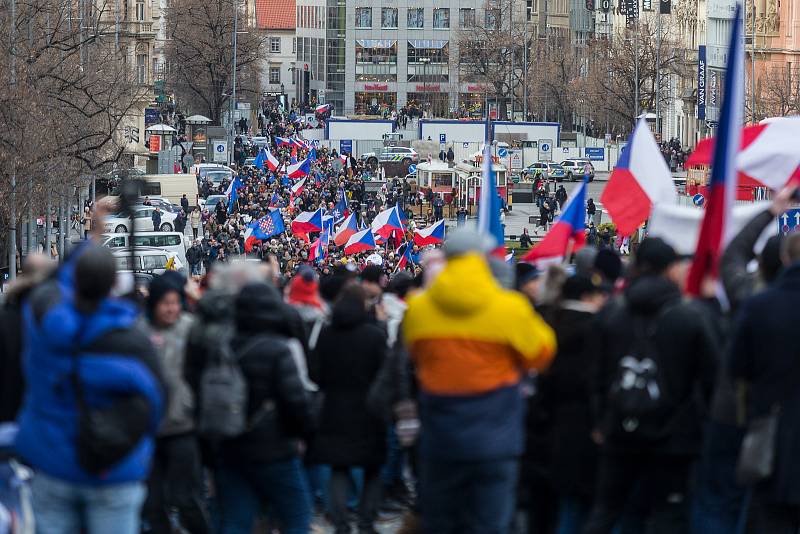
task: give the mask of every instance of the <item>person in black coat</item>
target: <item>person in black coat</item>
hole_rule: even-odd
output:
[[[311,400],[287,336],[284,304],[277,289],[267,283],[250,283],[242,288],[233,302],[232,308],[235,319],[235,334],[229,343],[247,382],[247,402],[248,430],[240,436],[215,443],[209,459],[214,474],[221,533],[236,532],[250,532],[263,503],[267,503],[287,532],[309,532],[312,512],[311,499],[299,455],[299,439],[308,439],[314,429]],[[186,365],[186,377],[197,398],[201,398],[200,384],[203,370],[217,351],[190,337]],[[217,334],[224,334],[224,329],[216,329]]]
[[[796,337],[797,328],[795,312],[800,296],[800,234],[792,233],[785,237],[781,249],[781,256],[786,269],[771,287],[744,302],[734,329],[731,346],[729,368],[733,379],[748,386],[747,419],[751,420],[770,415],[776,408],[780,410],[777,429],[773,474],[754,488],[751,516],[756,532],[782,533],[797,532],[800,527],[800,441],[800,354]]]
[[[584,534],[610,533],[622,515],[630,498],[634,493],[643,500],[642,507],[647,520],[657,527],[655,532],[689,532],[689,502],[688,487],[691,467],[701,448],[704,411],[712,394],[719,356],[719,348],[708,318],[694,303],[682,301],[680,288],[685,270],[678,255],[673,248],[659,238],[646,238],[641,244],[635,259],[633,275],[622,298],[605,307],[599,315],[599,334],[597,338],[597,369],[594,380],[594,404],[597,408],[595,439],[602,444],[594,506]],[[644,413],[626,410],[630,404]],[[630,390],[635,397],[631,404]]]
[[[359,532],[363,534],[375,532],[373,525],[380,500],[380,468],[385,458],[386,442],[386,427],[379,417],[370,413],[366,406],[367,393],[377,376],[387,351],[386,333],[383,329],[368,320],[367,295],[359,285],[346,286],[333,307],[331,324],[322,330],[311,359],[311,378],[320,388],[324,396],[319,428],[311,447],[311,456],[316,463],[332,465],[329,493],[331,518],[337,534],[349,533],[347,502],[349,483],[349,467],[362,467],[365,472],[364,488],[360,499],[358,524]]]

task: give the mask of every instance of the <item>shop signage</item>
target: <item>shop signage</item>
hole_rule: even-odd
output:
[[[466,89],[468,93],[469,92],[485,92],[485,87],[478,85],[467,85]]]
[[[365,84],[364,89],[366,91],[388,91],[388,84]]]
[[[416,91],[419,92],[440,92],[441,89],[439,85],[430,85],[425,84],[421,85],[416,85]]]

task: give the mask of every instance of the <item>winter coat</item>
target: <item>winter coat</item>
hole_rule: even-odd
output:
[[[24,331],[27,342],[23,353],[24,371],[27,388],[23,407],[20,413],[16,450],[26,463],[50,476],[76,484],[97,486],[145,480],[149,472],[155,435],[160,423],[166,398],[156,357],[152,345],[143,333],[135,327],[137,309],[131,304],[115,299],[104,299],[97,310],[89,315],[76,311],[70,293],[57,281],[53,280],[35,289],[23,310]],[[70,377],[76,366],[74,352],[76,348],[83,395],[89,407],[106,407],[112,399],[122,396],[137,396],[147,401],[147,412],[126,414],[129,420],[149,419],[149,432],[123,460],[100,477],[87,473],[77,462],[76,440],[79,414],[76,393]]]
[[[557,334],[558,351],[548,372],[541,375],[539,382],[539,398],[540,408],[545,410],[551,423],[551,469],[557,476],[553,477],[553,485],[561,495],[592,497],[594,490],[594,480],[598,451],[590,435],[593,429],[591,402],[592,384],[591,380],[596,358],[594,327],[594,314],[582,308],[580,302],[566,301],[560,306],[547,312],[545,318]]]
[[[160,228],[162,218],[160,212],[158,211],[153,211],[153,213],[151,217],[151,219],[153,223],[154,231],[158,231]]]
[[[157,328],[145,320],[140,320],[140,326],[143,332],[148,336],[156,350],[168,393],[169,401],[159,431],[159,436],[171,436],[191,432],[194,428],[194,396],[184,378],[184,364],[187,338],[192,324],[192,318],[187,314],[182,314],[178,321],[170,327],[162,329]]]
[[[409,299],[402,330],[405,342],[414,363],[420,387],[421,456],[431,458],[445,458],[450,461],[469,461],[519,457],[524,449],[524,403],[519,387],[523,368],[547,369],[555,350],[555,335],[522,295],[502,289],[493,277],[485,259],[477,254],[467,254],[450,260],[427,291]]]
[[[202,260],[203,254],[202,248],[198,245],[193,245],[187,250],[186,255],[187,262],[191,265],[199,264]]]
[[[333,306],[331,323],[322,330],[310,361],[311,378],[319,387],[324,397],[319,428],[311,447],[311,456],[315,462],[337,466],[352,466],[379,467],[384,460],[386,427],[380,420],[369,413],[366,406],[367,393],[374,381],[386,355],[386,334],[381,328],[368,322],[367,311],[363,306],[352,305],[347,301],[342,301]]]
[[[597,347],[597,371],[594,382],[598,423],[606,438],[604,446],[609,452],[630,453],[642,452],[669,455],[693,455],[699,453],[701,444],[701,431],[714,384],[719,357],[719,347],[707,316],[694,303],[682,301],[679,287],[662,276],[643,276],[632,281],[624,293],[624,297],[614,301],[598,314],[599,328]],[[631,329],[644,323],[655,327],[651,342],[665,399],[665,409],[668,413],[663,428],[659,431],[660,439],[646,443],[629,441],[613,421],[615,416],[607,403],[609,391],[616,377],[619,361],[623,357],[637,351]]]
[[[800,265],[796,264],[786,270],[770,288],[750,298],[743,303],[733,334],[729,361],[731,374],[734,379],[750,384],[748,399],[748,420],[769,414],[774,405],[780,406],[774,475],[762,484],[760,489],[765,491],[768,500],[776,504],[796,507],[800,506],[800,397],[800,356],[796,336],[797,327],[794,313],[800,294]]]
[[[198,228],[200,227],[201,219],[201,214],[199,210],[193,210],[190,215],[189,217],[190,219],[190,223],[192,228]]]
[[[760,281],[757,274],[748,271],[748,264],[755,258],[754,247],[764,229],[775,220],[774,216],[766,209],[747,223],[731,241],[726,248],[720,262],[720,276],[724,286],[726,294],[732,308],[736,309],[742,302],[760,288]]]

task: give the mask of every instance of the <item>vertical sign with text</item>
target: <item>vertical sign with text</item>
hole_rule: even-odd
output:
[[[700,45],[698,49],[698,68],[697,91],[697,118],[700,120],[705,120],[706,116],[706,45]]]

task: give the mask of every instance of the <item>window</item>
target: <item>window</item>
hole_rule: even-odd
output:
[[[449,78],[449,41],[425,40],[409,40],[407,46],[408,70],[408,82],[447,82]]]
[[[167,255],[148,255],[141,257],[144,270],[163,269],[167,266]]]
[[[269,41],[270,43],[270,52],[272,53],[279,54],[281,51],[281,41],[280,37],[270,37]]]
[[[170,246],[177,246],[182,244],[181,237],[177,235],[136,235],[134,239],[135,246],[165,247]]]
[[[407,27],[410,29],[422,29],[424,26],[424,8],[409,8],[407,14]]]
[[[297,51],[297,39],[298,38],[294,37],[292,39],[292,54],[295,55]]]
[[[109,248],[116,248],[125,247],[126,245],[124,236],[120,236],[118,237],[113,237],[108,239],[103,245]]]
[[[137,54],[136,59],[136,80],[138,84],[147,84],[147,59],[148,59],[146,54]]]
[[[355,24],[356,28],[372,28],[372,8],[356,8],[356,19]]]
[[[433,10],[433,25],[434,29],[449,29],[450,25],[450,12],[449,8],[437,8]]]
[[[471,8],[461,8],[459,11],[459,18],[460,26],[462,29],[475,28],[475,9]]]
[[[380,81],[397,81],[397,40],[364,40],[356,40],[355,50],[356,54],[356,80],[373,82]]]
[[[280,77],[280,66],[269,66],[269,84],[278,84],[281,82]]]
[[[398,12],[397,8],[382,8],[381,13],[382,14],[381,21],[381,29],[396,29],[398,26]]]
[[[137,0],[136,5],[136,20],[139,21],[144,21],[145,19],[145,5],[143,1],[139,1]]]
[[[485,13],[485,22],[487,29],[500,29],[500,9],[487,9]]]

